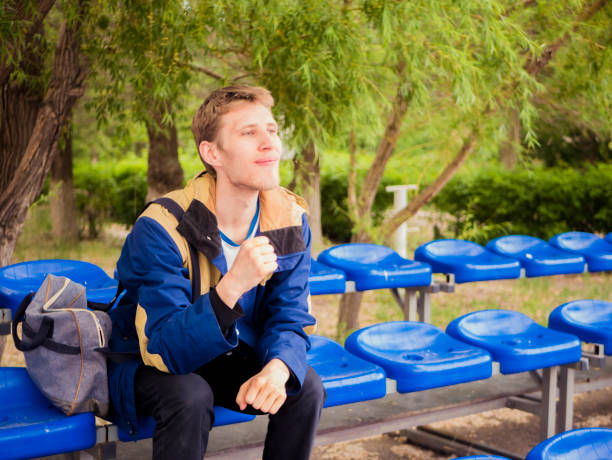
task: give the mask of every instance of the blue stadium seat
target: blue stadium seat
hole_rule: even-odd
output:
[[[435,273],[453,274],[457,283],[503,279],[519,278],[521,273],[519,260],[498,255],[476,243],[469,241],[453,239],[443,239],[429,242],[418,247],[415,252],[415,260],[429,264]]]
[[[607,460],[612,459],[612,429],[606,428],[581,428],[579,429],[571,430],[554,436],[542,442],[532,449],[527,455],[526,460]]]
[[[525,271],[525,276],[530,277],[582,273],[585,269],[585,261],[582,256],[557,249],[545,241],[536,237],[524,235],[508,235],[494,239],[487,244],[486,248],[500,255],[518,259]]]
[[[430,324],[406,321],[384,322],[354,332],[346,339],[345,348],[354,354],[383,368],[389,378],[396,380],[398,393],[404,393],[488,378],[492,375],[492,361],[488,352],[453,339],[438,328]]]
[[[156,423],[153,417],[138,416],[139,429],[136,435],[130,435],[120,428],[118,430],[118,439],[123,442],[135,441],[143,439],[152,438]],[[250,421],[256,418],[254,415],[247,414],[234,411],[216,405],[214,408],[215,419],[214,426],[220,426]]]
[[[48,274],[53,274],[57,276],[65,276],[76,282],[85,286],[88,300],[96,302],[107,303],[111,301],[116,293],[118,282],[109,277],[99,266],[87,262],[74,260],[50,259],[52,260],[38,260],[25,262],[7,266],[0,268],[0,308],[9,308],[14,313],[25,296],[30,292],[36,292],[39,288]]]
[[[399,254],[387,247],[379,245],[363,243],[351,243],[336,246],[325,250],[318,257],[318,261],[332,267],[345,271],[347,280],[354,281],[356,291],[375,289],[426,286],[430,285],[432,280],[431,269],[429,265],[402,258]]]
[[[582,232],[565,232],[552,237],[549,241],[553,246],[563,250],[582,255],[585,258],[589,272],[608,271],[612,270],[612,243],[605,240],[592,233]]]
[[[386,395],[386,376],[383,369],[370,361],[365,361],[350,353],[337,343],[326,337],[310,335],[311,347],[307,356],[308,363],[320,376],[327,393],[326,407],[380,398]]]
[[[496,309],[472,312],[453,320],[447,327],[446,332],[454,338],[484,349],[491,353],[493,360],[500,363],[500,371],[504,374],[521,372],[576,362],[581,358],[581,343],[576,336],[543,327],[524,314],[515,311]]]
[[[327,266],[312,259],[309,277],[310,295],[333,294],[344,293],[346,288],[346,274],[341,270]]]
[[[588,299],[582,299],[565,303],[557,307],[550,313],[548,325],[549,328],[573,334],[585,342],[603,345],[606,355],[612,356],[612,302]]]
[[[37,388],[29,377],[25,368],[0,367],[0,458],[5,459],[23,459],[51,455],[93,447],[96,442],[96,433],[94,413],[84,413],[71,416],[67,416],[53,405]]]

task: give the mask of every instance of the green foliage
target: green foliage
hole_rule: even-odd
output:
[[[103,222],[111,221],[129,225],[133,224],[145,204],[147,186],[146,159],[130,157],[113,164],[109,162],[93,164],[85,162],[80,162],[75,165],[75,178],[74,182],[76,203],[80,217],[86,221],[87,231],[89,238],[98,237]]]
[[[323,173],[321,177],[321,196],[325,198],[321,201],[322,228],[323,234],[328,238],[336,243],[344,243],[350,241],[353,226],[348,214],[347,196],[348,182],[348,177],[346,173],[340,174],[327,174]],[[380,186],[373,205],[372,214],[372,221],[374,225],[379,225],[383,218],[385,211],[392,207],[393,203],[393,194],[384,191],[385,186],[396,184],[397,182],[388,178],[384,178]]]
[[[464,176],[453,179],[433,201],[437,207],[453,215],[455,219],[455,236],[482,243],[496,237],[511,234],[525,234],[547,239],[558,233],[571,230],[606,233],[612,229],[612,164],[598,164],[581,171],[560,168],[506,171],[497,169],[485,169],[470,177]]]

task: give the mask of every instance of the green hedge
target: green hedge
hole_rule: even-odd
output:
[[[102,223],[106,221],[111,221],[129,225],[133,224],[145,203],[147,188],[147,168],[146,159],[134,157],[122,160],[114,164],[107,162],[94,164],[88,163],[75,164],[74,173],[75,198],[79,215],[86,220],[89,237],[96,237],[99,233]]]
[[[509,234],[527,234],[547,239],[558,233],[572,230],[605,233],[612,231],[612,164],[601,163],[581,171],[557,168],[529,170],[483,170],[471,177],[456,177],[440,192],[434,201],[436,207],[453,215],[454,237],[464,238],[484,244],[492,238]]]
[[[348,176],[345,174],[336,174],[332,175],[324,174],[321,178],[321,193],[322,227],[323,234],[332,241],[336,243],[344,243],[350,241],[351,233],[351,224],[348,214]],[[393,205],[393,194],[385,191],[385,186],[395,184],[398,182],[391,179],[384,179],[379,187],[373,206],[373,223],[377,224],[381,222],[385,211]]]
[[[132,225],[145,204],[147,188],[147,165],[146,158],[129,156],[115,164],[107,161],[93,164],[88,162],[78,162],[74,168],[74,180],[77,209],[81,219],[86,221],[88,237],[95,237],[99,234],[102,224],[109,221]],[[325,236],[335,242],[349,242],[351,235],[351,225],[347,210],[348,177],[345,172],[322,174],[321,183],[322,209],[322,225]],[[384,191],[384,186],[399,183],[392,178],[384,178],[373,206],[373,219],[375,224],[381,221],[385,210],[392,206],[393,194]]]

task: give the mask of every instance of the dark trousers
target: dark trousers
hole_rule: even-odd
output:
[[[201,460],[205,455],[209,434],[214,422],[213,406],[217,405],[239,411],[235,399],[241,385],[262,369],[252,348],[242,342],[229,354],[223,355],[204,365],[194,373],[183,375],[167,374],[148,366],[141,366],[136,374],[135,387],[137,413],[153,416],[157,422],[153,437],[153,459]],[[296,394],[288,396],[284,404],[275,415],[270,415],[263,456],[263,460],[282,459],[298,460],[309,458],[325,397],[325,393],[320,378],[310,366],[301,390]],[[263,413],[248,405],[244,412],[259,415]]]

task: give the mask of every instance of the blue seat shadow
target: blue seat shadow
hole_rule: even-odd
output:
[[[536,237],[524,235],[509,235],[497,238],[487,243],[486,248],[500,255],[518,259],[525,271],[525,276],[530,277],[582,273],[585,269],[585,261],[583,257],[577,254],[573,254],[554,247],[545,241]]]
[[[519,278],[521,273],[521,267],[518,260],[499,255],[474,242],[455,239],[443,239],[429,242],[418,247],[415,252],[415,260],[429,264],[435,273],[453,274],[457,283]]]
[[[583,299],[565,303],[557,307],[550,313],[548,325],[549,328],[573,334],[583,341],[603,345],[606,355],[612,356],[612,302],[589,299]]]
[[[431,324],[406,321],[381,323],[361,329],[352,333],[345,342],[345,348],[355,355],[381,366],[389,378],[396,380],[398,393],[403,393],[417,391],[487,378],[492,375],[492,360],[488,352],[456,340]]]
[[[96,433],[94,413],[85,413],[68,416],[55,407],[38,389],[31,380],[25,368],[0,367],[0,458],[5,459],[21,459],[46,456],[93,447],[96,443]]]
[[[510,460],[506,457],[494,455],[475,455],[473,456],[458,457],[453,460]]]
[[[310,335],[311,347],[307,355],[307,362],[317,373],[320,377],[327,393],[325,407],[329,407],[380,398],[386,396],[386,375],[383,369],[370,361],[366,361],[354,355],[334,341],[326,337],[315,335]]]
[[[379,245],[364,243],[350,243],[336,246],[325,250],[319,255],[317,260],[324,264],[341,270],[346,273],[347,280],[354,281],[356,290],[360,291],[387,288],[426,286],[430,285],[432,280],[432,271],[429,265],[403,258],[390,248]]]
[[[49,259],[51,260],[38,260],[25,262],[7,266],[0,268],[0,308],[10,308],[14,313],[25,296],[30,292],[36,292],[39,288],[48,274],[67,277],[76,282],[85,286],[88,300],[96,302],[107,303],[111,301],[116,293],[118,282],[109,277],[99,266],[87,262],[75,260]]]
[[[560,249],[581,255],[585,258],[589,272],[608,271],[612,270],[612,243],[605,240],[592,233],[584,232],[567,232],[556,235],[549,240],[550,244]]]
[[[606,428],[582,428],[564,432],[554,436],[542,442],[533,448],[527,455],[525,460],[597,460],[612,459],[612,429]]]
[[[581,358],[581,344],[577,337],[541,326],[527,316],[519,312],[508,310],[495,309],[472,312],[455,319],[447,326],[446,332],[454,338],[484,349],[491,353],[493,360],[500,363],[500,371],[504,374],[516,373],[576,362]]]
[[[134,435],[129,434],[119,427],[118,431],[118,437],[120,441],[125,442],[134,441],[151,438],[155,429],[156,423],[153,417],[143,416],[138,416],[138,423],[139,427],[138,432]],[[214,407],[215,420],[214,425],[215,427],[232,424],[246,422],[255,419],[255,415],[237,412],[218,406]]]
[[[346,288],[346,274],[341,270],[327,266],[312,259],[309,277],[310,294],[315,295],[344,293]]]

